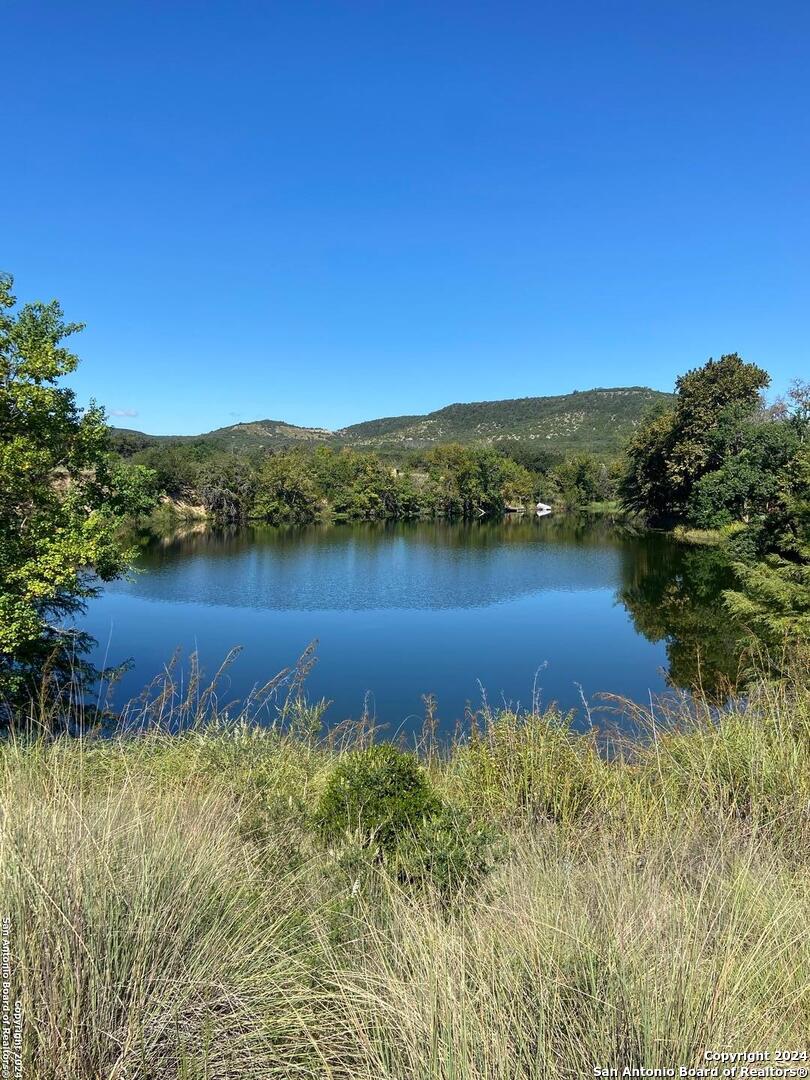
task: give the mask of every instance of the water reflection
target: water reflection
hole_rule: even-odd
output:
[[[157,600],[278,610],[369,610],[395,608],[418,610],[482,607],[543,591],[621,588],[624,563],[633,563],[633,536],[607,523],[569,517],[539,522],[530,518],[478,523],[417,522],[400,524],[369,523],[347,526],[318,526],[282,529],[254,528],[228,532],[199,532],[166,540],[145,549],[138,566],[144,573],[133,584],[139,595]],[[129,592],[132,583],[116,586]]]
[[[617,597],[631,614],[636,629],[651,642],[666,642],[669,681],[676,686],[690,689],[699,685],[709,694],[721,694],[738,676],[740,648],[737,636],[732,632],[722,601],[722,592],[733,584],[732,571],[726,558],[716,548],[688,548],[672,544],[668,559],[641,546],[625,567],[624,582]]]
[[[233,532],[192,531],[145,547],[132,580],[112,583],[90,607],[85,628],[99,640],[106,659],[136,658],[136,667],[125,689],[135,693],[179,645],[200,650],[210,670],[234,643],[246,645],[232,691],[238,695],[291,661],[312,638],[320,638],[320,662],[312,678],[312,691],[335,700],[336,719],[359,712],[365,691],[372,690],[382,714],[398,720],[420,710],[422,693],[436,693],[447,721],[461,715],[466,701],[477,698],[479,679],[493,699],[530,700],[533,673],[543,663],[544,700],[557,699],[565,708],[579,705],[579,683],[590,694],[603,690],[643,700],[665,688],[667,681],[690,688],[699,677],[709,690],[736,670],[736,649],[723,614],[719,593],[729,584],[729,570],[717,550],[683,548],[664,535],[627,528],[607,519],[553,515],[471,523],[430,522],[246,529]]]

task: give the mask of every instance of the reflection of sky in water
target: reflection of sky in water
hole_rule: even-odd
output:
[[[302,544],[298,549],[258,546],[216,558],[200,554],[167,561],[127,581],[110,584],[109,591],[160,601],[283,610],[425,609],[483,607],[516,597],[549,590],[578,591],[620,586],[620,559],[618,551],[568,548],[552,544],[474,549],[436,548],[401,537],[373,546],[356,544],[349,538],[344,545],[327,547]]]
[[[360,713],[367,690],[381,723],[413,726],[423,710],[422,694],[435,693],[444,730],[451,729],[468,702],[480,703],[480,682],[491,700],[530,703],[535,670],[544,665],[539,681],[544,701],[557,700],[565,708],[580,706],[579,683],[588,695],[605,690],[643,701],[664,689],[665,642],[652,643],[639,633],[617,595],[641,566],[662,561],[654,540],[640,540],[603,529],[566,533],[565,528],[533,522],[524,526],[355,528],[339,527],[286,534],[263,531],[219,538],[210,535],[144,552],[141,573],[128,581],[111,583],[90,606],[82,624],[100,642],[94,660],[115,663],[132,656],[136,663],[119,690],[119,701],[135,695],[181,646],[186,653],[196,649],[210,674],[233,645],[245,646],[222,691],[227,698],[240,697],[294,660],[317,637],[319,660],[307,683],[310,696],[330,698],[333,721]]]

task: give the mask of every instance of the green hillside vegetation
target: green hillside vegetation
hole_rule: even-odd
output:
[[[622,445],[643,421],[648,409],[669,403],[672,396],[643,388],[597,389],[563,396],[451,405],[430,415],[382,418],[333,432],[267,420],[235,425],[194,437],[154,436],[120,428],[111,430],[111,445],[121,457],[153,470],[159,488],[176,506],[197,507],[219,523],[259,520],[277,523],[356,519],[399,519],[423,516],[483,516],[527,506],[538,498],[564,509],[596,502],[608,505],[616,495]],[[158,519],[171,523],[171,513],[164,507]]]
[[[351,426],[336,432],[336,437],[350,445],[381,449],[421,448],[445,442],[478,443],[497,445],[512,442],[538,443],[546,449],[561,452],[589,451],[601,455],[609,455],[620,451],[643,415],[652,405],[670,400],[671,395],[641,387],[596,389],[557,396],[525,398],[451,405],[423,416],[394,417]]]
[[[132,429],[110,427],[111,444],[117,452],[125,456],[154,445],[179,444],[200,444],[212,451],[247,452],[264,449],[283,449],[303,445],[314,445],[333,441],[333,434],[325,429],[301,427],[281,421],[266,419],[223,427],[198,435],[153,435]]]
[[[651,405],[670,403],[672,395],[642,387],[622,387],[574,392],[570,394],[451,405],[425,415],[392,417],[371,420],[331,432],[321,428],[299,427],[274,420],[260,420],[228,426],[197,436],[153,436],[126,429],[112,429],[114,446],[125,454],[157,442],[200,442],[239,452],[324,444],[337,448],[346,446],[398,454],[451,442],[500,446],[521,443],[559,453],[589,452],[608,457],[619,453]]]

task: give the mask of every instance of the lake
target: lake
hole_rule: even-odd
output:
[[[195,531],[144,546],[133,576],[110,584],[90,604],[81,625],[96,638],[95,663],[135,662],[115,691],[117,705],[138,692],[181,646],[185,655],[197,649],[206,671],[212,674],[232,645],[245,647],[228,674],[225,697],[237,699],[293,661],[317,638],[317,663],[307,680],[309,696],[329,698],[331,722],[361,715],[365,705],[389,733],[418,728],[424,713],[423,694],[434,694],[442,727],[450,731],[469,705],[479,707],[484,692],[490,704],[531,704],[535,689],[543,702],[581,710],[583,696],[596,706],[598,692],[622,695],[642,703],[674,686],[692,685],[698,671],[708,689],[734,669],[735,657],[720,603],[720,591],[729,584],[729,570],[716,550],[681,546],[666,535],[635,529],[604,519],[553,515],[543,518],[513,516],[501,521],[339,524],[286,529],[248,528],[233,532]]]

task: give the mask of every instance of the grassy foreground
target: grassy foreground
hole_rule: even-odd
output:
[[[23,1001],[24,1076],[53,1080],[313,1077],[406,1080],[500,1080],[591,1077],[595,1067],[699,1065],[705,1049],[802,1049],[810,1024],[810,697],[806,666],[779,684],[763,683],[715,721],[709,712],[649,717],[652,738],[644,748],[608,759],[556,714],[485,714],[477,731],[444,752],[426,743],[422,758],[432,789],[465,822],[449,855],[437,841],[432,872],[487,835],[492,843],[472,875],[441,888],[442,874],[415,876],[353,834],[326,842],[313,826],[315,808],[336,768],[369,736],[362,728],[330,742],[310,734],[317,710],[294,702],[282,730],[236,722],[199,728],[180,737],[159,733],[109,739],[8,740],[0,749],[0,906],[11,921],[11,997]]]

